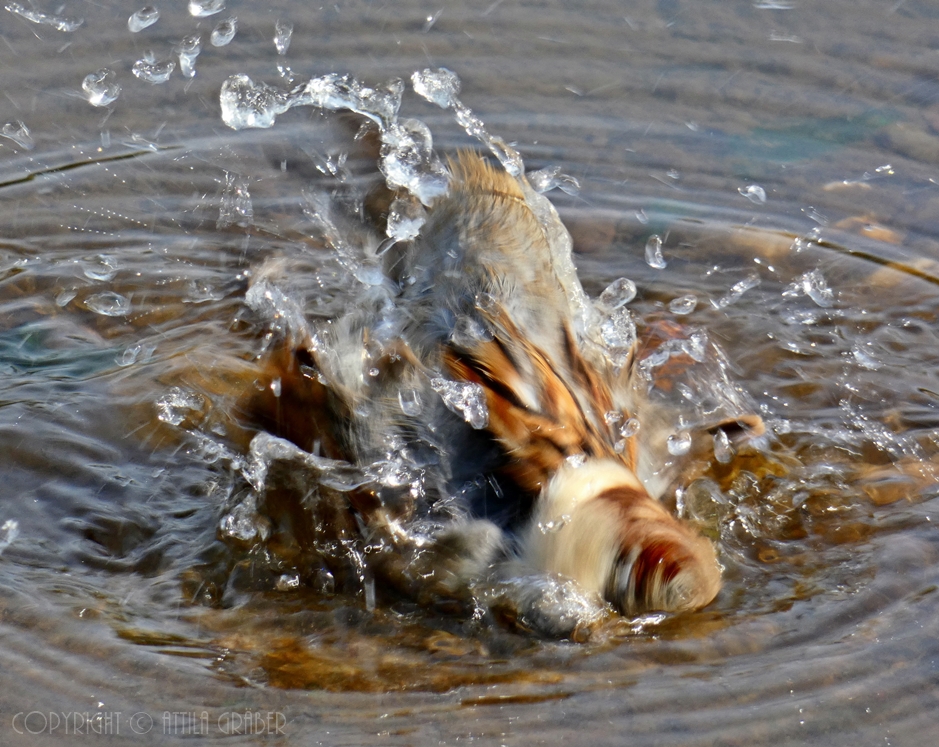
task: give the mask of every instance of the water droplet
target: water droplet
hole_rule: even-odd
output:
[[[816,269],[802,275],[797,282],[801,284],[802,291],[819,307],[826,308],[833,306],[834,302],[834,295],[820,270]]]
[[[173,387],[162,397],[156,403],[158,419],[162,422],[177,426],[181,424],[191,412],[200,412],[205,408],[206,402],[202,395],[177,387]]]
[[[389,207],[386,230],[386,235],[398,241],[409,241],[417,236],[426,219],[426,212],[420,201],[412,197],[402,197],[394,200]]]
[[[444,109],[450,108],[455,100],[461,86],[459,77],[451,71],[445,68],[439,68],[435,70],[427,69],[420,72],[414,72],[411,78],[413,88],[418,95]]]
[[[31,134],[24,122],[19,120],[4,124],[0,130],[0,135],[13,141],[26,150],[32,150],[34,147],[34,142]]]
[[[213,15],[220,12],[225,8],[226,4],[225,0],[190,0],[188,5],[189,13],[194,17],[205,17]]]
[[[527,173],[526,177],[531,187],[538,193],[544,193],[559,187],[564,193],[574,196],[580,192],[580,184],[576,178],[562,173],[559,166],[554,166]]]
[[[599,296],[599,302],[604,306],[611,310],[619,309],[629,303],[636,297],[637,291],[635,283],[631,280],[627,278],[619,278],[609,285]]]
[[[83,273],[89,279],[100,281],[109,281],[113,279],[117,273],[118,267],[117,260],[110,256],[101,254],[94,257],[83,260],[81,264]]]
[[[290,45],[294,28],[291,22],[279,19],[275,24],[275,35],[273,41],[278,54],[282,56],[286,54]]]
[[[4,6],[6,10],[15,14],[28,21],[38,24],[51,26],[59,31],[70,33],[78,29],[83,23],[85,19],[79,18],[72,18],[59,15],[54,15],[42,13],[34,10],[28,9],[19,3],[9,3]]]
[[[158,20],[160,16],[159,10],[153,6],[148,5],[130,15],[127,22],[128,28],[132,33],[137,33],[155,24]]]
[[[263,83],[254,83],[247,75],[235,75],[226,80],[221,89],[220,100],[223,122],[236,131],[245,128],[270,128],[274,123],[277,115],[287,111],[289,104],[286,92]]]
[[[690,432],[686,431],[682,431],[678,433],[670,435],[667,440],[667,449],[670,454],[676,456],[680,456],[688,453],[691,450],[692,440]]]
[[[457,382],[435,377],[430,382],[431,386],[441,397],[447,408],[460,416],[475,429],[481,429],[487,427],[489,417],[484,390],[479,384],[468,382]]]
[[[727,464],[733,459],[734,451],[728,436],[724,430],[719,428],[713,433],[714,454],[717,461],[722,464]]]
[[[659,235],[652,234],[647,241],[645,248],[645,259],[648,265],[655,269],[662,269],[666,268],[667,264],[663,256],[662,250],[663,240]]]
[[[694,311],[697,305],[697,297],[693,294],[688,294],[680,297],[676,298],[669,302],[668,307],[670,312],[677,315],[687,315]]]
[[[586,455],[582,453],[572,454],[565,458],[566,464],[575,469],[583,467],[586,462]]]
[[[607,425],[612,426],[622,421],[623,417],[623,412],[616,410],[612,410],[614,411],[609,411],[604,414],[604,420]]]
[[[89,74],[83,80],[82,87],[87,99],[93,106],[100,107],[106,106],[118,98],[121,92],[121,87],[117,82],[117,75],[106,67],[94,72]]]
[[[640,429],[640,422],[635,418],[629,418],[620,429],[620,434],[622,438],[627,439],[637,434]]]
[[[201,52],[201,35],[197,33],[184,38],[176,48],[180,64],[180,71],[183,77],[188,78],[192,78],[196,75],[195,66],[195,62],[198,56]]]
[[[636,329],[634,320],[629,310],[624,306],[611,312],[606,318],[601,321],[600,328],[601,337],[611,361],[616,366],[623,365],[636,339]]]
[[[548,534],[555,533],[561,530],[566,524],[570,522],[571,518],[569,514],[564,514],[556,519],[544,522],[537,522],[537,528],[541,534]]]
[[[175,67],[175,62],[168,60],[157,62],[149,53],[147,56],[135,62],[132,68],[133,75],[139,79],[152,84],[161,84],[168,81]]]
[[[752,202],[756,204],[765,203],[767,198],[765,191],[761,186],[753,184],[743,187],[738,188],[738,192]]]
[[[17,521],[12,519],[7,519],[0,527],[0,554],[11,544],[16,540],[19,534],[19,525]]]
[[[759,285],[761,281],[759,275],[755,272],[751,272],[747,277],[733,285],[729,291],[714,304],[718,308],[726,308],[737,301],[749,290]]]
[[[237,17],[230,17],[232,18],[220,21],[213,30],[210,37],[211,44],[216,47],[222,47],[228,45],[233,39],[237,31]]]
[[[277,579],[275,583],[275,587],[277,591],[284,592],[294,590],[300,588],[300,576],[296,572],[291,574],[281,574]]]
[[[401,409],[404,414],[410,417],[415,417],[421,414],[423,410],[423,403],[421,395],[419,391],[413,388],[399,390],[398,397],[399,404]]]
[[[90,310],[101,315],[114,317],[125,316],[130,312],[131,305],[128,298],[115,292],[107,291],[87,296],[83,304]]]

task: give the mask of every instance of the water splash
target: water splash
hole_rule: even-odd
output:
[[[725,308],[735,303],[748,291],[758,286],[762,282],[757,272],[751,272],[743,279],[734,284],[728,292],[712,304],[717,308]]]
[[[441,377],[431,378],[430,385],[441,397],[447,408],[456,414],[460,415],[471,427],[478,430],[487,427],[489,420],[489,415],[484,390],[479,384],[468,382],[458,382],[445,379]]]
[[[808,296],[816,305],[822,308],[831,308],[835,303],[834,293],[828,285],[820,269],[815,269],[802,275],[783,292],[783,297],[792,297],[800,295]]]
[[[389,208],[386,231],[387,236],[397,241],[407,241],[415,238],[426,220],[426,212],[419,199],[397,198],[391,204]]]
[[[71,33],[78,29],[84,22],[84,18],[75,18],[57,14],[47,14],[26,8],[22,5],[18,3],[9,3],[4,6],[6,10],[26,20],[37,24],[50,26],[61,32]]]
[[[524,165],[520,154],[503,140],[488,133],[482,120],[475,116],[472,111],[461,102],[457,96],[461,85],[458,76],[447,68],[439,68],[435,70],[427,69],[413,74],[411,78],[413,88],[420,96],[444,109],[452,109],[458,124],[470,135],[489,148],[509,174],[520,178],[524,173]]]
[[[248,186],[248,179],[232,172],[225,172],[225,178],[218,218],[216,226],[219,230],[235,225],[242,227],[249,227],[253,220],[253,206]]]
[[[201,413],[205,408],[207,403],[203,395],[178,387],[173,387],[162,397],[156,402],[157,414],[159,420],[170,425],[179,426],[189,417],[190,413]]]
[[[23,121],[18,120],[16,121],[7,123],[0,127],[0,136],[4,137],[11,140],[21,147],[27,150],[32,150],[35,146],[32,136],[30,131]]]
[[[115,73],[109,69],[103,68],[95,72],[88,74],[82,82],[82,88],[89,103],[96,107],[107,106],[117,99],[122,90]]]
[[[140,9],[129,16],[127,23],[128,28],[131,33],[137,33],[153,25],[159,20],[160,12],[156,7],[148,5]]]

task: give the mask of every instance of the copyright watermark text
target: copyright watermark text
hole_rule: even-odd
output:
[[[225,711],[214,713],[207,711],[166,711],[154,713],[143,712],[129,713],[118,711],[63,712],[34,710],[15,713],[10,721],[13,732],[18,735],[61,735],[140,736],[153,733],[176,736],[245,735],[285,735],[286,716],[278,711]]]

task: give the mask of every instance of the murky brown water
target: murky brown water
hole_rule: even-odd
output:
[[[740,744],[920,745],[939,738],[939,492],[936,488],[939,448],[939,85],[935,76],[938,12],[929,2],[755,2],[528,3],[478,2],[241,6],[197,22],[180,7],[163,7],[157,25],[130,35],[125,20],[138,4],[70,2],[65,13],[86,19],[73,34],[0,15],[0,121],[26,123],[34,148],[0,137],[0,462],[0,743],[175,743],[191,736],[279,744]],[[230,74],[276,81],[278,62],[305,76],[347,71],[370,83],[444,64],[463,78],[463,99],[495,133],[517,143],[530,168],[556,164],[583,184],[578,196],[550,193],[574,235],[582,281],[592,295],[623,275],[639,285],[636,312],[668,319],[667,302],[691,292],[699,301],[689,318],[720,341],[775,435],[769,452],[714,466],[684,497],[719,527],[726,585],[713,606],[645,628],[610,621],[586,644],[546,642],[401,605],[369,611],[353,596],[274,590],[255,559],[215,540],[231,479],[214,441],[197,441],[158,420],[158,402],[174,386],[204,397],[190,424],[243,450],[231,418],[264,331],[244,306],[245,272],[273,254],[293,255],[312,228],[303,211],[305,190],[334,188],[328,165],[344,152],[352,189],[375,175],[375,163],[351,146],[354,130],[341,118],[295,109],[269,130],[230,131],[220,120],[217,90]],[[194,81],[151,85],[132,78],[129,67],[150,48],[160,60],[197,27],[205,38]],[[429,124],[442,153],[471,143],[448,115],[409,94],[403,108]],[[216,228],[228,174],[248,186],[253,226]],[[105,66],[116,71],[124,91],[110,109],[93,109],[80,93],[83,76]],[[331,254],[314,250],[310,298],[328,308]],[[238,34],[228,47],[209,46],[208,31],[229,12],[239,18]],[[296,24],[287,58],[278,58],[271,38],[279,17]],[[642,249],[650,233],[664,236],[665,270],[648,267]],[[816,269],[834,294],[822,306],[801,290]],[[712,305],[754,272],[761,282],[724,307]]]

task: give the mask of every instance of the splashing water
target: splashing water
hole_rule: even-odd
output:
[[[8,3],[5,7],[5,9],[22,18],[33,23],[50,26],[59,31],[69,33],[76,31],[85,21],[81,18],[74,18],[56,14],[52,15],[29,9],[18,3]]]
[[[0,527],[0,554],[17,539],[19,532],[19,525],[17,521],[12,519],[7,519]]]
[[[233,225],[244,227],[251,225],[253,218],[253,206],[248,186],[248,179],[230,172],[226,172],[218,219],[216,225],[220,229],[227,228]]]
[[[783,297],[793,297],[801,294],[807,296],[818,306],[822,308],[831,308],[835,302],[834,293],[828,285],[820,269],[814,269],[802,275],[783,292]]]
[[[456,414],[460,415],[471,427],[478,430],[487,427],[489,420],[489,416],[483,389],[479,384],[473,383],[451,381],[440,377],[436,377],[430,380],[431,386],[441,397],[447,408]]]
[[[11,140],[21,147],[27,150],[32,150],[34,147],[34,142],[30,131],[23,121],[17,120],[17,121],[4,124],[0,130],[0,136],[4,137]]]
[[[475,116],[472,111],[461,102],[457,96],[460,90],[460,81],[457,75],[444,67],[436,70],[427,69],[413,74],[411,79],[413,88],[420,96],[444,109],[453,109],[457,123],[471,136],[475,138],[487,147],[500,162],[509,174],[520,178],[524,173],[524,165],[519,153],[500,138],[489,134],[482,120]]]

